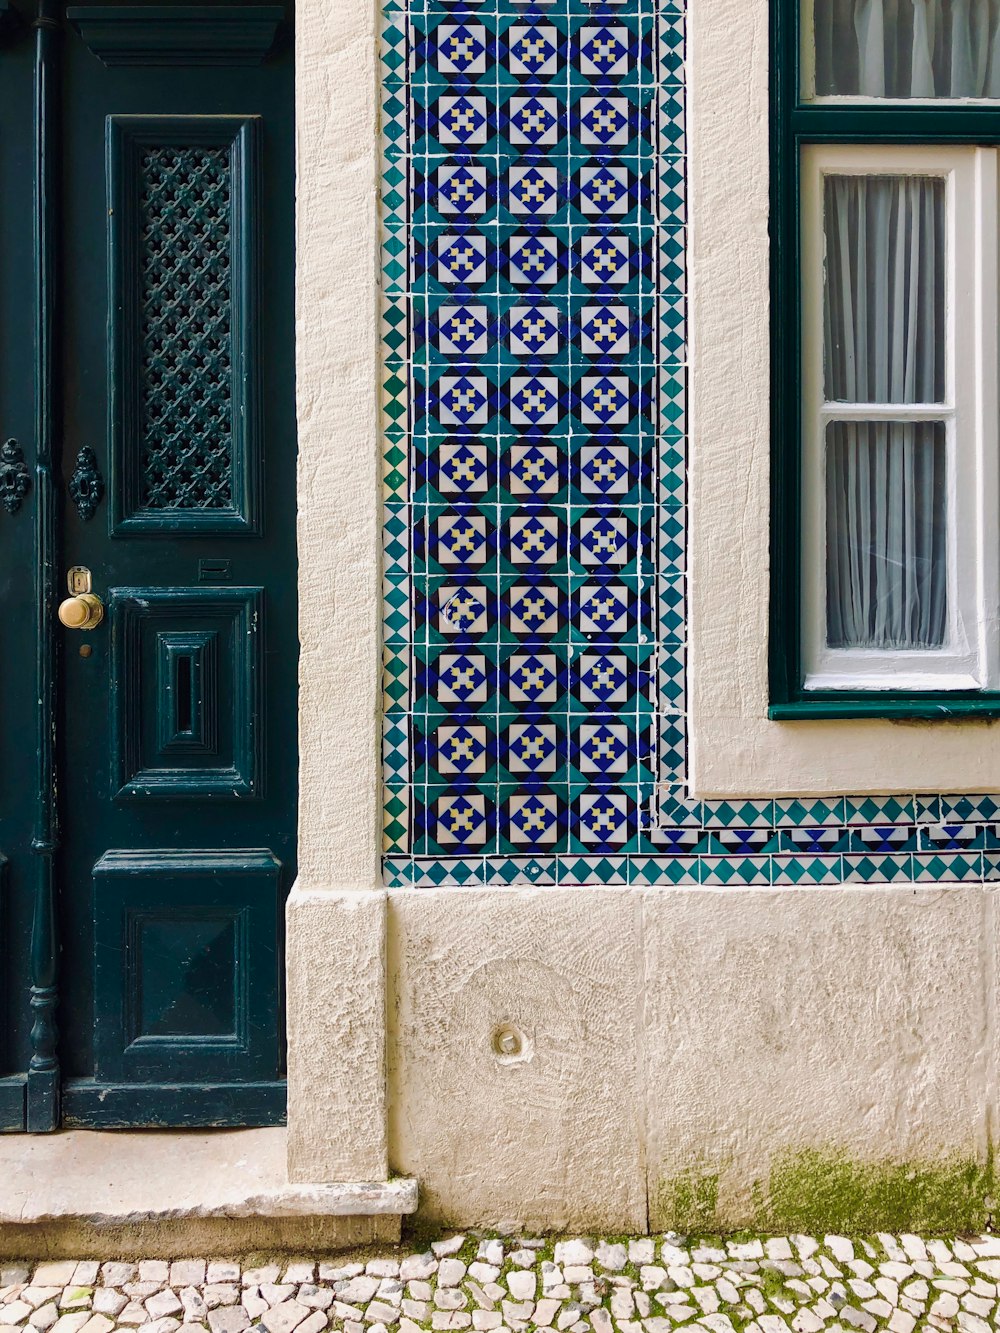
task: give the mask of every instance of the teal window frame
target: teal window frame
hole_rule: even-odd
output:
[[[1000,145],[1000,107],[915,104],[809,104],[801,98],[801,0],[771,0],[770,150],[771,154],[771,460],[770,719],[775,720],[858,718],[942,719],[974,716],[1000,717],[1000,692],[989,690],[805,690],[802,655],[801,402],[801,248],[800,208],[802,148],[813,144]]]

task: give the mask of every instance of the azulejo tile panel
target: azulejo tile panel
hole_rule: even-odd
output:
[[[903,797],[865,800],[694,802],[685,792],[685,229],[684,0],[386,0],[382,36],[385,560],[384,741],[386,878],[390,884],[615,884],[793,885],[996,878],[1000,798]]]

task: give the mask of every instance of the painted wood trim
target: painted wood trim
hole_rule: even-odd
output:
[[[26,1127],[26,1089],[27,1081],[25,1075],[17,1075],[0,1079],[0,1133],[23,1132]]]
[[[273,46],[285,12],[283,5],[222,7],[215,5],[169,5],[161,6],[71,6],[66,15],[90,50],[107,66],[220,65],[256,65],[262,63]]]
[[[95,866],[94,873],[127,875],[142,871],[148,871],[152,865],[169,872],[173,876],[202,874],[208,872],[239,872],[276,873],[281,869],[281,861],[267,848],[220,850],[209,849],[185,850],[131,849],[112,849],[103,854]]]
[[[984,533],[980,525],[984,443],[979,408],[983,384],[991,375],[979,373],[982,341],[977,335],[977,251],[985,235],[996,241],[996,188],[988,209],[979,186],[981,155],[996,160],[992,150],[952,145],[826,145],[801,147],[801,321],[802,367],[800,443],[802,454],[802,561],[804,591],[799,610],[806,698],[817,689],[869,692],[978,691],[998,685],[989,675],[985,628],[988,620],[980,577],[998,540],[996,532]],[[827,646],[827,441],[831,422],[914,419],[944,427],[948,478],[947,501],[947,638],[940,648],[871,654]],[[825,252],[827,229],[825,183],[828,178],[934,178],[942,188],[946,204],[941,259],[945,271],[946,311],[942,336],[948,365],[942,401],[878,406],[870,402],[845,403],[828,400],[825,389]]]
[[[17,39],[24,30],[24,24],[19,13],[8,0],[0,0],[0,46],[8,45]]]
[[[31,1048],[27,1089],[27,1127],[30,1132],[53,1132],[60,1122],[60,1070],[57,1026],[59,945],[56,906],[55,860],[59,845],[55,729],[57,712],[56,567],[58,549],[56,473],[60,463],[56,425],[58,414],[58,331],[59,297],[58,268],[61,154],[60,84],[61,32],[57,0],[39,0],[35,32],[33,249],[34,253],[34,396],[36,425],[34,547],[36,634],[36,773],[36,809],[31,847],[35,862],[31,939]]]
[[[63,1087],[63,1128],[134,1129],[139,1125],[149,1128],[242,1128],[250,1124],[257,1126],[277,1126],[285,1123],[287,1095],[287,1086],[284,1080],[248,1083],[182,1084],[107,1084],[86,1080],[70,1080]]]
[[[23,1074],[0,1078],[0,1132],[23,1131],[25,1127],[26,1105],[26,1078]],[[0,958],[5,958],[10,945],[6,930],[8,918],[9,904],[7,897],[8,859],[0,852]],[[6,996],[0,994],[0,1034],[8,1034]],[[2,1039],[0,1039],[0,1054],[2,1054]]]

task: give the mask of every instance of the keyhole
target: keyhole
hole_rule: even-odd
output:
[[[179,656],[176,661],[176,714],[177,732],[182,733],[190,733],[192,725],[193,706],[192,693],[192,665],[190,655],[184,654]]]

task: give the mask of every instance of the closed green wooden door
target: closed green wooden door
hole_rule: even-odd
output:
[[[0,456],[0,857],[0,1129],[276,1123],[284,1114],[281,974],[283,904],[294,870],[296,776],[295,439],[294,407],[292,73],[290,12],[268,6],[63,6],[28,1],[0,38],[0,433],[18,441]],[[59,604],[88,583],[104,617],[83,630],[60,622]],[[69,622],[88,613],[79,600],[62,613]]]

